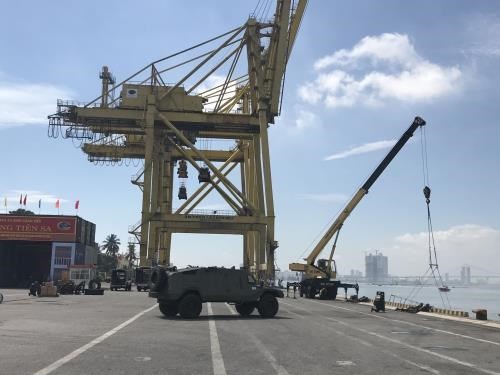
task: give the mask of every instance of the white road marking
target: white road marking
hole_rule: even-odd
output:
[[[340,366],[354,366],[355,364],[354,362],[350,361],[336,361],[336,363]]]
[[[345,310],[363,315],[364,315],[387,320],[421,328],[451,335],[476,341],[490,344],[500,346],[500,343],[483,339],[478,338],[449,331],[434,328],[401,320],[393,319],[386,318],[382,316],[376,315],[370,313],[366,313],[350,309],[338,306],[332,306],[331,304],[323,303],[318,301],[310,300],[313,302],[330,307],[330,308],[337,309]]]
[[[226,371],[221,351],[215,322],[213,319],[209,319],[210,340],[211,348],[212,359],[213,369],[214,375],[226,375]],[[208,316],[214,315],[212,308],[211,303],[207,303]]]
[[[393,357],[401,361],[418,368],[431,373],[435,375],[440,375],[440,371],[428,366],[420,364],[414,362],[404,358],[392,352],[382,349],[377,346],[378,350],[385,354]],[[347,334],[332,327],[328,326],[321,325],[323,329],[325,327],[346,338],[368,347],[373,347],[374,345],[369,342],[354,336],[350,334]],[[292,314],[305,319],[305,317],[290,310],[282,309],[285,311]],[[295,306],[285,303],[286,305],[295,307]]]
[[[122,329],[129,325],[142,316],[157,307],[157,303],[149,308],[137,314],[128,320],[102,335],[58,360],[50,365],[34,373],[34,375],[45,375],[49,374],[91,348],[98,344],[102,342]]]
[[[252,332],[247,331],[247,333],[256,346],[266,358],[278,375],[290,375],[283,366],[280,365],[277,360],[272,354],[256,336],[251,333]],[[239,315],[235,309],[230,305],[227,302],[226,305],[232,315]]]
[[[350,325],[344,322],[334,318],[328,317],[326,319],[333,321],[350,328],[376,337],[399,345],[404,346],[417,351],[432,355],[450,362],[474,369],[475,370],[491,375],[500,375],[500,373],[486,369],[480,367],[474,364],[467,362],[459,360],[455,358],[438,353],[406,343],[402,341],[395,339],[364,329]]]

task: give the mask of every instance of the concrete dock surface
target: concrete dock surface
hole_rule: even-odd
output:
[[[5,300],[0,306],[0,374],[185,374],[361,374],[500,374],[500,329],[453,320],[444,320],[433,316],[403,313],[389,310],[385,313],[370,312],[369,306],[352,304],[341,301],[325,301],[287,298],[281,299],[278,315],[272,319],[262,319],[255,313],[247,318],[240,317],[231,305],[223,303],[205,303],[200,318],[195,320],[171,319],[162,316],[155,301],[142,292],[106,291],[104,296],[69,295],[56,298],[28,297],[28,291],[18,290],[2,290]]]

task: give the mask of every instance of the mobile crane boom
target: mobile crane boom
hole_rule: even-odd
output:
[[[341,212],[314,248],[306,259],[306,263],[291,263],[288,268],[292,271],[301,272],[305,272],[305,278],[335,278],[335,272],[332,272],[331,264],[336,245],[338,234],[342,226],[351,213],[362,199],[369,191],[371,187],[402,148],[413,135],[417,128],[424,126],[426,123],[421,117],[415,117],[413,122],[374,171]],[[316,259],[335,234],[337,234],[326,268],[314,265]]]

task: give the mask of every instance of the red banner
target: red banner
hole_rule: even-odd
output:
[[[0,240],[38,241],[59,242],[75,242],[76,238],[76,218],[60,216],[59,217],[29,216],[0,215]]]

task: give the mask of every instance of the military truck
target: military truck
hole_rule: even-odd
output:
[[[120,289],[124,289],[126,291],[131,291],[131,288],[132,284],[127,271],[123,269],[113,269],[111,275],[110,289],[111,291]]]
[[[157,266],[152,271],[150,283],[152,288],[148,296],[157,299],[160,311],[167,317],[173,317],[178,314],[185,319],[192,319],[198,317],[202,309],[202,302],[221,302],[234,303],[236,309],[241,316],[249,316],[256,308],[262,317],[267,318],[274,317],[278,311],[279,305],[276,297],[283,298],[283,291],[258,285],[253,276],[245,269],[210,267],[196,267],[177,270],[175,267],[168,268]]]
[[[151,271],[151,267],[139,267],[135,269],[135,281],[137,289],[140,293],[143,289],[144,291],[149,290],[149,283]]]

